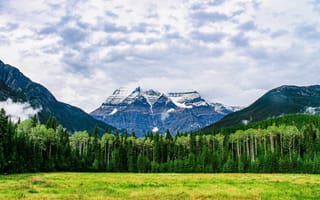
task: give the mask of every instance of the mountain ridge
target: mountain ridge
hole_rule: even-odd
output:
[[[92,131],[97,124],[101,133],[107,129],[115,130],[114,128],[104,123],[93,118],[88,114],[81,109],[62,102],[58,101],[54,96],[48,89],[43,86],[39,84],[34,82],[23,74],[20,70],[10,65],[6,64],[0,60],[0,100],[3,101],[10,99],[14,102],[26,102],[30,104],[32,108],[42,110],[38,113],[38,117],[41,122],[45,122],[52,116],[56,117],[58,123],[62,124],[66,128],[71,132],[75,131],[86,130]]]
[[[210,104],[205,101],[197,91],[177,92],[171,92],[166,94],[152,89],[144,90],[140,87],[135,88],[132,92],[124,87],[117,89],[106,99],[102,105],[91,113],[92,116],[116,127],[120,129],[127,129],[128,131],[135,132],[140,136],[141,136],[148,131],[157,130],[164,133],[168,128],[171,132],[195,130],[219,119],[233,111],[233,107],[229,108],[225,107],[221,104]]]
[[[209,132],[215,128],[221,128],[233,126],[238,124],[245,123],[256,122],[262,120],[281,116],[281,115],[305,113],[310,114],[315,114],[320,113],[320,85],[303,86],[287,85],[283,85],[267,92],[250,105],[242,110],[232,113],[230,115],[223,117],[220,121],[208,126],[203,129],[204,132]]]

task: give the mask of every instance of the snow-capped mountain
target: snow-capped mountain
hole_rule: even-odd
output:
[[[238,107],[228,107],[218,103],[211,104],[206,102],[197,91],[170,93],[166,94],[153,90],[143,90],[139,87],[138,87],[132,91],[125,88],[120,88],[114,91],[98,109],[94,110],[91,114],[95,118],[103,121],[120,129],[126,129],[130,132],[134,132],[139,136],[143,136],[148,131],[158,131],[163,132],[169,129],[173,134],[177,131],[186,131],[198,129],[217,121],[226,115],[238,109]]]

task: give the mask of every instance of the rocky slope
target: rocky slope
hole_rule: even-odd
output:
[[[132,91],[125,88],[120,88],[114,91],[99,108],[93,111],[91,115],[96,118],[114,126],[120,129],[126,129],[130,132],[134,132],[139,136],[143,136],[148,131],[158,131],[163,132],[169,129],[173,134],[177,131],[186,131],[199,129],[220,119],[224,116],[234,111],[235,107],[226,107],[221,104],[209,104],[196,91],[165,94],[154,90],[148,90],[144,91],[139,87]]]

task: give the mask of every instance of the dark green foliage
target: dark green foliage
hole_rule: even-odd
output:
[[[277,119],[272,119],[256,123],[227,134],[215,134],[207,135],[196,133],[183,134],[179,133],[173,137],[168,130],[164,136],[159,133],[149,133],[143,138],[138,138],[128,133],[114,135],[110,133],[106,133],[100,138],[97,127],[90,133],[83,131],[69,135],[67,131],[52,118],[44,125],[38,123],[36,116],[31,119],[15,124],[11,122],[3,109],[0,112],[0,173],[13,173],[47,171],[100,171],[123,172],[176,172],[180,173],[193,172],[203,172],[207,173],[220,172],[287,173],[320,173],[320,121],[318,116],[299,115],[282,117]]]
[[[297,114],[296,114],[289,114],[291,115],[287,115],[275,118],[268,119],[256,122],[253,122],[246,125],[242,124],[240,124],[228,127],[216,128],[210,129],[210,131],[206,128],[202,130],[198,131],[206,134],[214,134],[221,133],[225,135],[227,135],[233,133],[238,130],[246,130],[251,128],[255,129],[262,128],[266,128],[272,125],[276,125],[278,126],[283,124],[290,125],[294,125],[298,128],[300,129],[306,124],[312,124],[317,127],[320,127],[320,115]]]
[[[202,132],[211,132],[215,129],[220,129],[237,125],[243,124],[243,120],[247,120],[250,122],[257,122],[263,120],[281,116],[288,114],[307,113],[309,107],[316,110],[314,111],[319,113],[318,107],[319,109],[320,105],[320,85],[314,85],[309,87],[287,86],[282,86],[274,89],[268,92],[252,104],[246,108],[237,112],[232,113],[226,116],[222,119],[214,124],[207,127],[202,130]]]

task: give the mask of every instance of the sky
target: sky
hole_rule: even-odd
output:
[[[89,113],[100,105],[118,87],[135,87],[150,88],[165,92],[178,92],[196,90],[209,102],[219,102],[229,105],[247,106],[270,89],[283,85],[307,85],[320,84],[320,0],[314,0],[164,0],[36,0],[30,1],[20,0],[0,1],[0,58],[3,62],[14,66],[34,81],[43,84],[61,101],[80,107]]]

